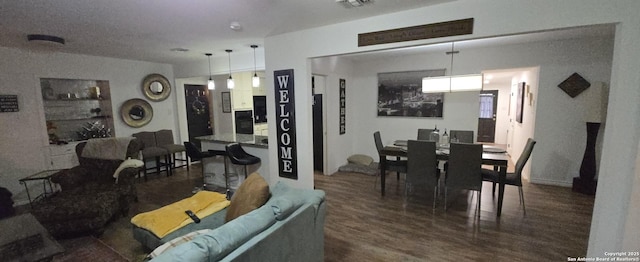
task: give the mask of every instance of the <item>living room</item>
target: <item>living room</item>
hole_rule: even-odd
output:
[[[297,76],[319,73],[306,66],[309,58],[424,44],[437,43],[436,39],[409,43],[388,44],[383,47],[355,48],[352,42],[358,33],[450,20],[463,15],[438,15],[461,9],[470,17],[476,17],[477,27],[473,36],[477,38],[587,25],[617,23],[611,66],[611,100],[607,129],[603,134],[605,143],[600,170],[620,171],[609,173],[598,182],[605,192],[621,192],[613,195],[597,194],[589,251],[594,256],[603,250],[619,250],[622,244],[626,230],[614,229],[600,222],[611,213],[620,213],[613,224],[626,225],[633,229],[635,224],[626,216],[632,216],[634,202],[628,203],[638,183],[633,176],[637,152],[638,130],[612,127],[637,125],[637,97],[631,96],[638,85],[638,81],[629,70],[637,64],[637,54],[630,43],[637,40],[637,34],[628,31],[627,24],[637,24],[636,18],[621,11],[635,8],[636,3],[623,1],[610,12],[600,12],[612,8],[596,1],[569,1],[560,3],[548,3],[559,7],[546,8],[530,4],[507,8],[508,2],[473,4],[470,8],[455,2],[406,12],[403,20],[390,15],[376,18],[365,24],[352,22],[316,29],[312,37],[303,32],[267,37],[265,41],[265,56],[266,82],[272,82],[270,76],[274,70],[293,67]],[[44,146],[48,145],[39,97],[39,78],[105,79],[110,81],[114,109],[130,97],[141,97],[139,86],[142,78],[151,73],[159,73],[172,80],[207,74],[206,61],[203,55],[197,74],[177,65],[127,60],[105,57],[62,53],[42,54],[2,47],[0,51],[4,59],[1,67],[2,93],[17,95],[20,103],[20,113],[1,113],[3,151],[1,158],[3,168],[1,182],[19,195],[24,203],[23,191],[17,180],[42,169],[45,165]],[[333,135],[329,140],[329,150],[335,150],[332,168],[336,168],[349,154],[374,151],[369,127],[363,127],[353,115],[349,120],[354,129],[348,130],[345,136]],[[143,130],[179,129],[179,109],[174,99],[154,103],[154,111],[166,116],[150,122]],[[292,185],[309,188],[314,186],[310,163],[312,153],[301,150],[298,157],[301,178],[297,181],[289,181]],[[304,77],[297,77],[298,115],[310,115],[308,105],[311,92]],[[298,120],[299,148],[311,148],[307,134],[310,124],[302,119]],[[116,120],[115,135],[128,136],[143,129],[131,128]],[[358,80],[353,76],[336,73],[327,80],[328,88],[342,76],[348,80],[348,86],[355,86]],[[492,8],[507,9],[517,23],[508,23],[513,27],[505,28],[502,11],[498,16]],[[215,71],[223,72],[227,70],[226,56],[214,63]],[[555,88],[561,78],[553,79],[540,78],[546,88]],[[319,36],[336,40],[331,44],[314,43]],[[537,10],[556,20],[547,21],[530,10]],[[574,175],[565,173],[559,174],[561,182]],[[271,174],[269,182],[285,180]],[[344,150],[336,145],[349,145],[350,150]],[[487,14],[479,14],[472,10],[486,10]],[[291,43],[293,37],[304,43]],[[567,15],[558,10],[570,11],[572,15]],[[296,53],[295,57],[285,57],[289,53]],[[351,93],[352,100],[359,96],[355,93]],[[540,174],[549,173],[539,167]],[[272,162],[273,174],[277,165]],[[546,166],[545,162],[539,162],[540,167]],[[243,64],[253,64],[251,59]],[[271,154],[276,155],[273,147]]]

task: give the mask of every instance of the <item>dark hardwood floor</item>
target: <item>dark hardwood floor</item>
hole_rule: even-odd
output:
[[[442,199],[438,199],[436,211],[432,209],[432,193],[416,188],[415,192],[405,199],[403,191],[403,180],[398,182],[395,175],[388,174],[386,196],[381,198],[378,184],[374,190],[375,177],[354,173],[336,173],[330,176],[315,174],[315,187],[326,192],[328,206],[325,227],[325,261],[566,261],[567,256],[585,256],[587,245],[594,197],[574,193],[568,188],[549,186],[525,184],[524,188],[527,214],[523,214],[522,208],[519,204],[517,187],[507,186],[502,218],[496,219],[495,212],[498,199],[491,196],[491,183],[485,183],[483,192],[480,219],[475,216],[475,196],[471,199],[464,193],[453,199],[448,210],[444,212]],[[199,165],[193,165],[189,176],[184,168],[176,171],[174,176],[151,176],[148,182],[140,181],[137,185],[139,202],[133,204],[128,217],[121,217],[109,224],[100,239],[132,261],[142,261],[147,251],[132,237],[130,220],[135,214],[152,210],[192,195],[191,190],[202,181]]]
[[[330,176],[315,174],[315,187],[327,192],[328,213],[325,225],[325,261],[566,261],[568,256],[575,257],[586,255],[593,203],[593,197],[575,193],[566,188],[525,183],[524,188],[526,216],[520,204],[517,187],[507,186],[502,216],[496,218],[497,198],[492,197],[490,183],[485,182],[483,186],[480,218],[476,216],[476,195],[462,191],[455,200],[451,196],[448,210],[444,212],[443,199],[439,198],[435,212],[432,207],[433,192],[418,188],[407,198],[404,197],[404,180],[398,182],[394,173],[387,176],[387,195],[381,198],[379,185],[374,189],[376,177],[353,173],[338,173]]]

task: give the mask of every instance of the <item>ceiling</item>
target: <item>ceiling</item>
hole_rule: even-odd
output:
[[[0,46],[37,50],[44,48],[26,40],[28,34],[46,34],[65,38],[66,44],[58,49],[62,52],[176,64],[202,60],[203,53],[211,53],[215,56],[226,56],[225,49],[252,52],[250,44],[258,44],[261,48],[264,37],[315,27],[454,1],[450,0],[383,0],[371,1],[360,7],[348,7],[333,0],[157,0],[152,1],[134,0],[54,0],[7,1],[0,2]],[[229,27],[235,21],[243,27],[239,30],[233,30]],[[189,51],[170,51],[177,48]]]

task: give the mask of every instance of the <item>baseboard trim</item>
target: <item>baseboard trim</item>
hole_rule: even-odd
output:
[[[567,187],[571,188],[572,186],[572,182],[562,181],[553,180],[537,179],[530,179],[530,182],[534,184],[551,185],[556,186]]]

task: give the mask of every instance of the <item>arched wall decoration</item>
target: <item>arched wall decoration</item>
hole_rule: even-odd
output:
[[[150,100],[155,101],[162,101],[168,98],[171,92],[171,86],[167,78],[159,74],[150,74],[144,78],[142,85],[143,94]]]
[[[149,123],[153,117],[153,110],[150,104],[146,101],[142,99],[134,98],[136,99],[129,99],[123,103],[120,109],[120,114],[122,119],[127,125],[138,128],[143,126]]]

